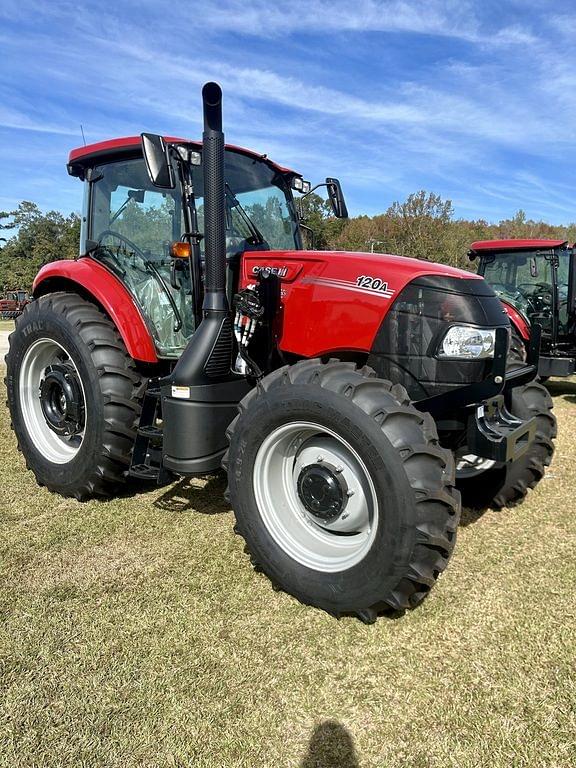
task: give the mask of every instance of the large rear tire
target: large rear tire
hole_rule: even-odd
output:
[[[536,379],[527,384],[513,389],[511,400],[511,413],[524,421],[535,416],[537,425],[535,439],[527,450],[517,461],[501,466],[490,466],[484,471],[470,473],[467,477],[456,472],[456,484],[461,493],[463,506],[473,509],[479,509],[512,507],[524,501],[529,489],[535,488],[545,474],[545,468],[550,465],[554,451],[554,440],[557,434],[556,418],[553,413],[553,401],[547,389]],[[518,334],[513,330],[507,369],[513,370],[526,362],[525,346]]]
[[[373,370],[334,360],[326,364],[317,359],[290,365],[267,376],[240,404],[240,414],[229,428],[230,446],[223,465],[228,469],[229,491],[239,533],[244,537],[254,565],[266,573],[275,586],[334,615],[354,614],[366,622],[373,622],[382,610],[402,611],[418,605],[447,566],[455,541],[460,509],[458,492],[454,490],[454,464],[452,454],[440,446],[433,417],[418,411],[410,404],[405,388],[377,378]]]
[[[26,306],[9,340],[10,346],[6,358],[7,372],[6,383],[13,430],[28,467],[34,474],[39,484],[53,491],[82,500],[92,496],[109,496],[125,485],[140,411],[140,400],[146,381],[137,371],[113,323],[95,305],[73,293],[54,293],[42,297]]]

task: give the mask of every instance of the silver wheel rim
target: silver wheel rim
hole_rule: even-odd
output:
[[[456,458],[456,476],[460,479],[464,479],[477,476],[488,470],[493,468],[496,464],[495,460],[486,459],[473,454],[457,455]]]
[[[85,406],[86,400],[83,384],[75,363],[63,346],[51,339],[44,338],[35,341],[25,354],[20,370],[19,381],[19,398],[24,423],[32,443],[41,455],[48,461],[55,464],[67,464],[77,455],[83,442],[86,426],[79,434],[68,437],[60,436],[50,428],[44,416],[41,405],[40,389],[47,367],[65,361],[72,365],[80,383]]]
[[[260,516],[267,530],[278,546],[292,558],[304,566],[323,572],[338,572],[352,567],[363,559],[372,546],[377,531],[379,510],[374,484],[363,461],[350,444],[334,431],[313,422],[294,422],[277,427],[263,442],[258,451],[254,465],[253,487]],[[321,520],[304,505],[298,483],[302,476],[313,465],[322,467],[337,477],[345,498],[340,512],[330,520]]]

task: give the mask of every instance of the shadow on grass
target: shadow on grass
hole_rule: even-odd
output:
[[[310,740],[307,753],[301,763],[299,768],[359,768],[359,764],[352,738],[347,729],[338,722],[333,720],[329,720],[322,723],[315,728]]]
[[[461,515],[459,523],[459,527],[467,527],[468,525],[476,523],[488,510],[489,512],[490,507],[480,508],[476,508],[466,507],[462,506]]]
[[[230,511],[230,506],[224,497],[226,489],[226,477],[223,472],[213,476],[210,476],[204,486],[194,485],[190,479],[185,478],[169,486],[163,494],[153,503],[157,509],[170,512],[182,512],[193,511],[209,515],[220,514]]]
[[[571,377],[569,378],[561,378],[550,380],[545,385],[548,390],[553,397],[563,396],[564,399],[570,402],[576,402],[576,378]]]

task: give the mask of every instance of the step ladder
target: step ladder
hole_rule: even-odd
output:
[[[149,380],[143,401],[139,424],[133,450],[131,464],[128,472],[129,476],[146,481],[156,481],[158,485],[165,483],[170,479],[171,475],[163,466],[162,458],[163,438],[161,402],[161,390],[160,379],[155,378]]]

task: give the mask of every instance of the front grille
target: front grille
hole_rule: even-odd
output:
[[[509,327],[509,322],[500,301],[484,280],[429,276],[414,280],[402,290],[384,319],[374,341],[368,363],[375,369],[380,377],[405,386],[411,398],[415,401],[443,393],[486,378],[492,367],[492,360],[442,360],[435,357],[440,342],[449,326],[459,323],[491,328],[500,326]]]

